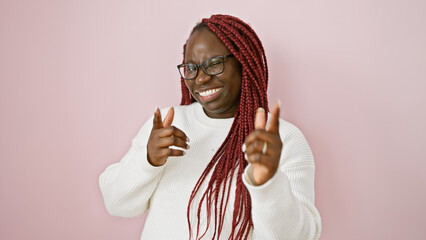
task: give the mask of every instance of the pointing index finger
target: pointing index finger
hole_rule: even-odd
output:
[[[171,126],[172,122],[173,122],[174,114],[174,109],[175,108],[171,107],[168,112],[163,122],[163,126],[166,127]]]
[[[279,99],[274,105],[271,112],[270,125],[268,129],[268,132],[274,133],[278,133],[279,131],[279,119],[281,103]]]

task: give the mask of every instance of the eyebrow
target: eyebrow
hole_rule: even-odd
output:
[[[228,53],[228,54],[217,55],[207,58],[200,63],[200,64],[203,63],[208,60],[213,58],[222,56],[226,56],[232,53]],[[193,61],[191,60],[189,61],[185,61],[184,64],[197,64]]]

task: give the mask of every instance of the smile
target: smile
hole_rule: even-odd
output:
[[[203,91],[199,92],[198,93],[200,97],[200,101],[201,100],[205,102],[210,101],[214,99],[220,94],[221,90],[223,90],[223,87],[219,87],[221,88],[216,88]]]
[[[201,95],[203,97],[207,97],[214,94],[215,93],[222,89],[223,88],[215,88],[217,89],[212,89],[200,92],[199,91],[199,95]]]

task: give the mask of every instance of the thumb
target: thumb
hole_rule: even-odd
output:
[[[163,124],[161,118],[161,113],[159,109],[157,108],[155,112],[154,111],[153,124],[153,129],[156,129],[163,128]]]
[[[255,121],[255,129],[265,129],[266,121],[266,114],[264,109],[262,108],[258,108],[256,112]]]
[[[168,111],[168,112],[163,122],[163,126],[166,127],[171,126],[172,122],[173,122],[174,114],[174,109],[172,106]]]

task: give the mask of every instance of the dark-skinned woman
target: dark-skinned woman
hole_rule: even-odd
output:
[[[224,15],[214,15],[195,26],[184,46],[183,62],[178,65],[182,84],[182,101],[180,106],[155,110],[152,118],[146,122],[133,140],[131,148],[120,162],[111,165],[101,175],[99,181],[107,210],[111,215],[126,217],[138,216],[149,210],[141,239],[296,239],[305,240],[318,239],[321,232],[321,218],[314,204],[314,183],[315,167],[312,152],[302,132],[294,125],[279,118],[280,102],[275,103],[268,114],[267,86],[268,82],[267,62],[261,42],[251,27],[236,17]]]

